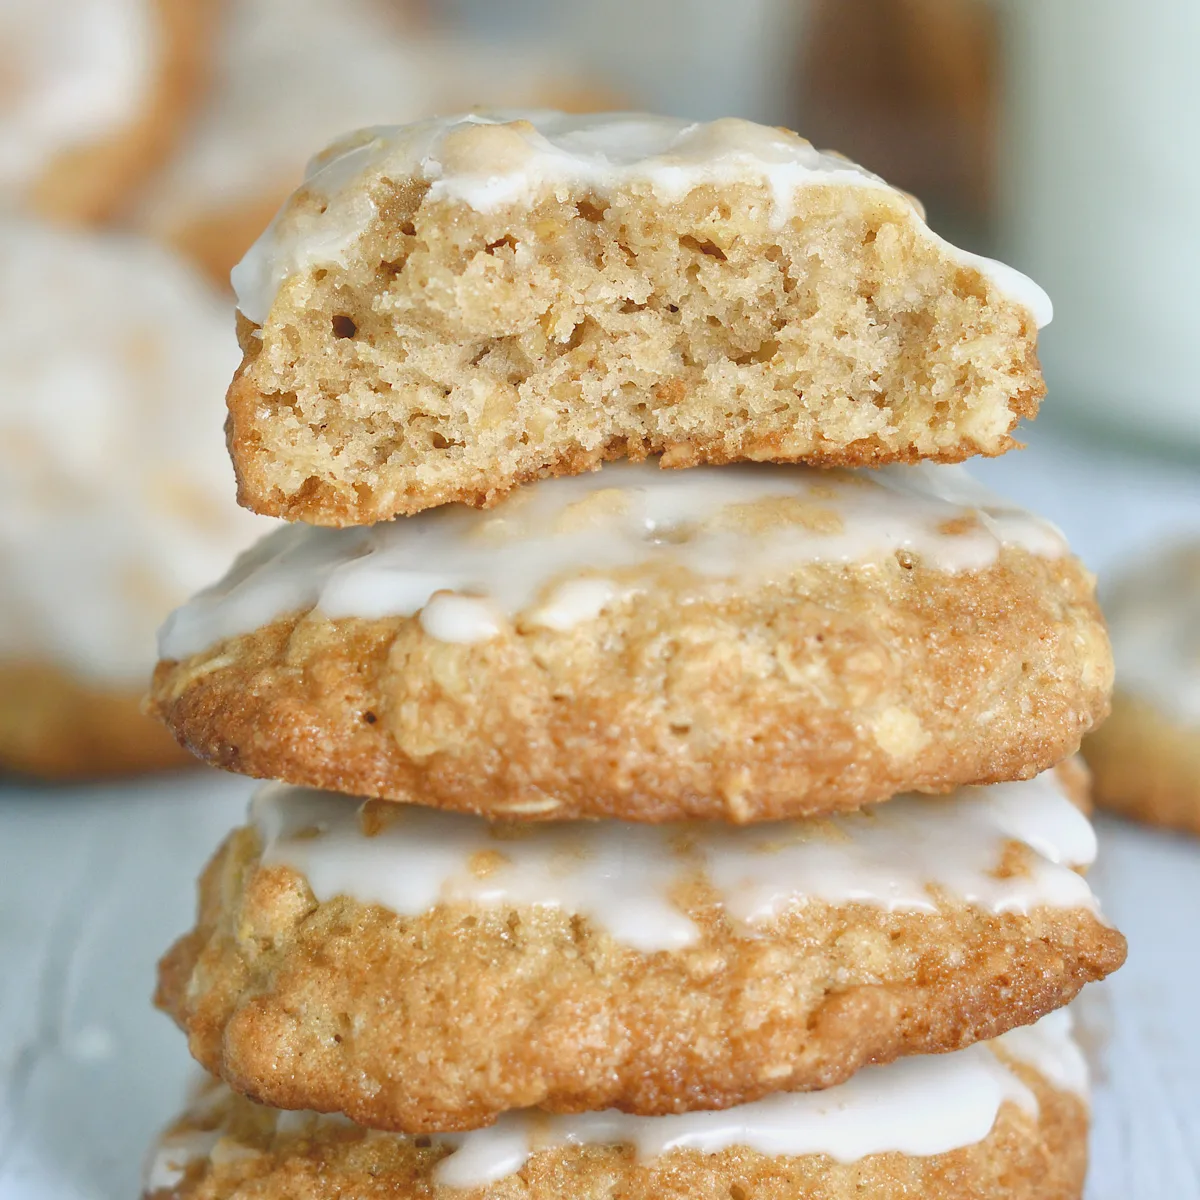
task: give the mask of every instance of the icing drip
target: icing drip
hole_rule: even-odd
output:
[[[892,912],[937,912],[939,893],[993,913],[1026,913],[1039,906],[1096,910],[1096,901],[1077,868],[1093,861],[1097,844],[1089,822],[1065,795],[1053,771],[1030,781],[961,790],[950,798],[900,797],[866,810],[821,820],[775,822],[742,827],[704,823],[651,826],[617,821],[494,825],[482,818],[411,806],[388,806],[381,831],[364,834],[355,798],[283,785],[267,785],[252,801],[251,815],[263,841],[263,865],[285,865],[304,876],[319,902],[342,894],[413,918],[442,903],[491,907],[545,907],[584,916],[622,943],[644,953],[680,949],[698,940],[700,928],[671,898],[679,884],[703,874],[730,920],[748,936],[775,917],[813,902],[870,904]],[[1001,873],[997,869],[1013,841],[1028,847],[1020,871]]]
[[[931,569],[954,573],[992,566],[1004,546],[1052,557],[1066,552],[1061,534],[1046,522],[1004,503],[955,467],[917,466],[875,471],[825,471],[799,466],[745,465],[663,472],[654,464],[620,463],[582,476],[544,481],[520,490],[495,509],[482,511],[455,504],[374,526],[333,530],[294,525],[278,530],[241,558],[225,578],[173,613],[160,634],[161,657],[180,660],[229,637],[247,633],[291,612],[317,608],[328,617],[378,618],[421,614],[425,632],[441,640],[469,643],[494,637],[511,620],[561,631],[597,616],[607,604],[635,594],[653,580],[627,578],[630,569],[685,569],[702,585],[721,581],[766,582],[814,563],[849,564],[877,561],[904,550]]]
[[[796,192],[806,186],[828,184],[893,191],[883,180],[839,155],[821,152],[792,132],[733,118],[701,123],[639,113],[611,113],[574,116],[551,111],[533,110],[461,115],[360,131],[337,142],[311,162],[305,188],[326,201],[321,213],[308,214],[299,229],[274,222],[233,272],[240,309],[253,321],[263,324],[280,284],[296,272],[343,258],[377,213],[361,184],[369,176],[430,180],[432,198],[460,202],[485,213],[506,205],[532,203],[539,194],[584,186],[600,194],[623,186],[647,190],[665,203],[675,201],[700,185],[763,182],[773,195],[773,220],[780,228],[790,217]],[[1036,284],[1006,265],[955,248],[930,231],[914,211],[921,230],[964,264],[980,270],[1044,325],[1053,316],[1049,298]]]

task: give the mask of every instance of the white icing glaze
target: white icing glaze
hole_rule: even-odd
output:
[[[217,50],[216,80],[185,146],[155,181],[144,205],[150,223],[159,228],[236,205],[282,198],[300,182],[314,146],[325,145],[346,131],[455,109],[483,94],[509,104],[537,102],[573,89],[571,63],[538,46],[508,45],[502,55],[491,47],[411,29],[387,0],[228,0]]]
[[[99,680],[140,688],[153,661],[153,632],[165,614],[271,523],[239,510],[221,433],[222,395],[238,356],[227,306],[157,246],[112,234],[97,236],[56,231],[29,221],[0,220],[0,599],[0,660],[49,661]]]
[[[871,904],[891,912],[937,912],[939,893],[994,913],[1026,913],[1039,906],[1098,910],[1088,884],[1075,869],[1092,863],[1097,845],[1088,819],[1069,801],[1053,771],[1031,781],[961,790],[951,798],[901,797],[852,815],[737,827],[720,823],[651,826],[618,821],[541,823],[518,827],[492,825],[482,818],[411,806],[391,808],[384,828],[370,837],[362,832],[355,797],[273,784],[257,793],[250,812],[262,839],[264,865],[286,865],[304,876],[319,902],[345,895],[413,918],[443,903],[492,907],[546,907],[585,917],[619,941],[645,953],[679,949],[697,941],[701,930],[673,899],[678,884],[705,875],[728,917],[748,936],[774,917],[815,901]],[[1026,845],[1025,871],[1001,878],[996,871],[1010,842]]]
[[[514,1174],[538,1152],[569,1145],[630,1145],[644,1161],[684,1148],[708,1155],[738,1145],[772,1156],[827,1155],[840,1162],[853,1162],[877,1153],[896,1152],[916,1157],[936,1155],[975,1144],[990,1134],[1003,1105],[1009,1102],[1036,1116],[1039,1107],[1032,1091],[983,1043],[950,1054],[898,1060],[885,1066],[864,1068],[842,1085],[817,1092],[781,1093],[731,1109],[654,1117],[635,1116],[612,1111],[557,1116],[525,1110],[505,1114],[494,1126],[462,1134],[435,1135],[433,1141],[453,1148],[435,1167],[434,1182],[448,1188],[480,1187]],[[1061,1064],[1079,1053],[1071,1043],[1069,1020],[1045,1019],[1035,1027],[1000,1042],[1006,1052],[1035,1068],[1053,1086],[1060,1086]],[[301,1135],[342,1119],[307,1112],[274,1113],[278,1134]],[[177,1182],[188,1162],[179,1165],[185,1146],[181,1136],[175,1134],[162,1178]],[[198,1134],[192,1152],[193,1160],[207,1157],[213,1134]],[[225,1085],[216,1085],[215,1094],[227,1102],[231,1096]],[[1077,1072],[1064,1085],[1071,1091],[1079,1091]],[[373,1133],[369,1138],[390,1138],[404,1135]]]
[[[43,172],[56,155],[69,148],[109,136],[135,119],[148,98],[154,64],[154,36],[151,7],[147,0],[5,0],[0,6],[0,76],[4,102],[0,104],[0,190],[19,194]]]
[[[1200,542],[1168,548],[1129,568],[1112,591],[1101,598],[1112,641],[1118,687],[1153,703],[1171,718],[1185,724],[1200,726]]]
[[[596,616],[605,605],[651,584],[649,578],[628,579],[629,568],[685,568],[700,587],[778,579],[809,563],[862,563],[907,550],[930,568],[953,573],[987,568],[1006,544],[1051,557],[1065,552],[1065,543],[1055,527],[996,498],[955,467],[917,466],[880,471],[828,472],[799,466],[741,465],[664,472],[653,463],[621,463],[577,477],[543,481],[521,489],[496,509],[482,511],[455,504],[375,526],[332,530],[297,525],[274,532],[240,560],[225,578],[173,613],[159,636],[162,657],[182,659],[228,637],[251,631],[284,614],[316,607],[327,616],[380,617],[421,613],[425,631],[445,641],[475,642],[493,636],[512,618],[562,631]],[[946,522],[974,518],[966,531],[946,532]],[[453,603],[439,593],[458,593]]]
[[[518,1171],[534,1153],[563,1145],[630,1144],[644,1161],[681,1148],[711,1154],[740,1145],[770,1156],[827,1155],[840,1162],[853,1162],[868,1156],[892,1151],[922,1158],[977,1143],[990,1133],[1002,1105],[1008,1100],[1035,1114],[1038,1106],[1032,1093],[985,1046],[974,1046],[950,1055],[899,1060],[884,1067],[867,1067],[838,1087],[816,1092],[776,1093],[761,1100],[724,1110],[652,1117],[628,1115],[614,1110],[559,1116],[521,1111],[504,1115],[490,1128],[435,1139],[455,1148],[435,1169],[435,1180],[446,1187],[467,1188],[494,1182]]]
[[[801,188],[822,183],[888,190],[886,182],[841,156],[822,152],[790,132],[731,117],[703,124],[640,113],[609,113],[575,116],[545,110],[511,111],[434,118],[408,125],[380,127],[348,136],[313,160],[305,183],[326,201],[325,208],[299,222],[273,223],[233,272],[240,309],[261,325],[283,280],[304,269],[342,259],[376,213],[361,183],[367,177],[414,178],[432,181],[431,194],[487,212],[509,204],[528,204],[541,193],[586,187],[601,195],[620,186],[644,188],[665,202],[675,201],[700,185],[761,181],[772,191],[774,224],[781,227],[790,217],[795,195]],[[914,209],[917,226],[962,263],[979,269],[1044,325],[1053,315],[1048,296],[1034,283],[1010,267],[958,249],[932,233]],[[508,134],[483,148],[469,140],[474,127],[506,125]]]
[[[1065,1008],[1051,1013],[1032,1025],[1016,1028],[1002,1035],[995,1043],[1014,1059],[1033,1068],[1057,1090],[1071,1093],[1086,1101],[1089,1089],[1089,1071],[1085,1056],[1073,1037],[1073,1018],[1070,1010]]]

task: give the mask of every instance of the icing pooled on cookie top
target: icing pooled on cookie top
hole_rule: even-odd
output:
[[[699,185],[765,184],[773,195],[774,219],[780,227],[789,219],[797,191],[807,186],[832,184],[893,191],[885,181],[840,155],[818,151],[806,140],[789,131],[730,117],[704,124],[642,113],[565,114],[553,111],[534,110],[468,114],[359,131],[334,144],[311,162],[305,191],[321,197],[324,207],[300,222],[276,219],[233,273],[240,308],[252,321],[263,324],[280,284],[298,271],[341,259],[377,214],[365,184],[376,178],[429,180],[431,198],[460,202],[485,213],[507,205],[529,205],[547,191],[586,187],[599,194],[624,186],[645,188],[665,203],[678,200]],[[1052,318],[1050,299],[1035,283],[1008,266],[952,247],[931,232],[914,208],[914,219],[926,237],[939,243],[961,263],[979,270],[1044,325]]]
[[[152,7],[147,0],[5,0],[0,6],[0,85],[0,191],[22,193],[60,153],[72,147],[108,137],[140,117],[149,97],[155,54]]]
[[[1169,718],[1200,727],[1200,541],[1166,550],[1131,569],[1102,601],[1112,641],[1118,687],[1157,705]]]
[[[109,233],[102,236],[56,231],[32,221],[0,220],[0,615],[0,659],[57,665],[95,679],[141,688],[153,663],[154,631],[165,614],[272,523],[239,510],[220,428],[223,386],[237,354],[227,306],[165,251],[150,243]]]
[[[1070,801],[1053,771],[1030,781],[962,789],[951,798],[901,797],[853,814],[737,827],[721,823],[648,825],[614,821],[496,825],[480,817],[409,806],[384,805],[372,810],[366,833],[355,798],[284,785],[269,785],[254,798],[251,815],[261,837],[263,865],[285,865],[304,876],[319,902],[345,895],[413,918],[441,904],[550,908],[586,918],[617,940],[645,953],[682,948],[700,939],[700,929],[681,902],[681,890],[703,878],[706,894],[747,937],[779,915],[813,902],[866,904],[894,912],[937,913],[940,896],[994,913],[1027,913],[1040,906],[1097,910],[1095,898],[1077,869],[1094,860],[1095,840],[1089,821]]]
[[[1069,1019],[1054,1015],[1010,1042],[1008,1037],[945,1054],[901,1059],[883,1066],[865,1067],[844,1083],[824,1090],[773,1094],[764,1099],[722,1110],[660,1116],[640,1116],[611,1111],[561,1115],[522,1109],[502,1115],[493,1126],[464,1133],[432,1135],[433,1145],[450,1151],[433,1166],[433,1182],[445,1188],[478,1188],[513,1175],[538,1153],[573,1146],[629,1145],[644,1163],[680,1149],[711,1155],[740,1145],[773,1158],[823,1154],[842,1164],[889,1152],[924,1158],[977,1144],[990,1134],[1004,1105],[1009,1102],[1035,1118],[1040,1108],[1033,1092],[992,1048],[1032,1066],[1052,1086],[1079,1092],[1075,1079],[1063,1084],[1059,1065],[1078,1053],[1071,1041]],[[193,1164],[227,1162],[252,1157],[277,1139],[315,1137],[325,1129],[354,1130],[342,1117],[300,1111],[256,1110],[256,1120],[243,1127],[240,1141],[226,1113],[239,1102],[225,1084],[211,1083],[176,1129],[162,1136],[146,1166],[146,1190],[175,1187]],[[363,1131],[369,1139],[400,1138],[405,1135]]]
[[[374,618],[418,614],[426,633],[441,640],[468,643],[490,639],[514,620],[524,628],[564,630],[596,617],[606,606],[654,587],[654,572],[683,570],[696,589],[778,580],[809,564],[866,564],[901,552],[931,571],[961,572],[985,569],[1007,545],[1050,557],[1066,551],[1055,527],[998,499],[956,467],[922,465],[869,471],[833,471],[767,464],[661,470],[653,463],[619,463],[580,476],[544,481],[517,490],[498,508],[480,511],[456,504],[373,526],[332,530],[296,525],[279,530],[242,557],[224,579],[175,612],[161,631],[160,652],[165,659],[182,659],[228,637],[248,633],[288,613],[317,608],[326,616]]]

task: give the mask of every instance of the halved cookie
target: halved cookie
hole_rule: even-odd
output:
[[[229,391],[229,436],[243,504],[260,512],[327,525],[365,524],[452,501],[489,505],[525,480],[589,470],[605,459],[661,454],[666,466],[757,460],[864,465],[1002,453],[1020,416],[1034,416],[1044,388],[1036,354],[1036,327],[1051,315],[1045,293],[1010,268],[957,250],[930,231],[916,202],[840,156],[822,154],[792,132],[730,118],[702,125],[648,115],[535,112],[439,119],[352,135],[314,160],[309,177],[235,271],[244,361]]]

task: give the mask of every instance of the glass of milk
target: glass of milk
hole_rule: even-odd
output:
[[[1005,33],[1005,115],[1000,185],[1002,254],[1044,285],[1055,301],[1055,321],[1042,335],[1040,350],[1055,408],[1113,430],[1138,431],[1152,439],[1200,452],[1200,68],[1200,0],[1001,0]]]

